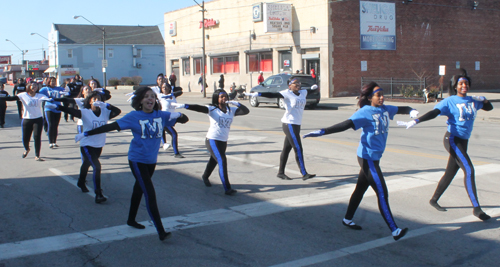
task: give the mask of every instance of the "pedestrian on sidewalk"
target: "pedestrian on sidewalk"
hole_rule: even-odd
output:
[[[260,73],[258,77],[258,83],[256,84],[260,84],[264,82],[263,71],[260,71]]]
[[[174,72],[172,70],[172,72],[169,78],[170,85],[172,88],[172,90],[175,86],[175,84],[177,80],[177,78]]]
[[[377,196],[380,212],[391,231],[393,237],[396,241],[403,237],[409,228],[400,229],[396,224],[390,209],[388,198],[388,190],[380,166],[380,160],[385,149],[388,135],[389,121],[393,119],[395,114],[410,114],[411,117],[416,117],[419,113],[410,107],[401,107],[384,105],[384,93],[382,88],[377,85],[374,81],[362,87],[358,104],[360,108],[347,120],[329,127],[308,133],[302,138],[315,137],[345,131],[349,129],[357,130],[362,128],[361,140],[357,150],[357,156],[358,162],[361,168],[358,178],[356,187],[350,199],[346,214],[342,222],[345,226],[355,230],[361,230],[362,227],[354,223],[352,219],[368,187],[372,187]]]
[[[409,129],[419,123],[433,119],[439,116],[448,116],[447,123],[448,127],[443,140],[445,148],[450,154],[447,166],[444,174],[440,180],[436,189],[429,203],[439,211],[446,211],[446,208],[441,207],[437,202],[452,181],[460,168],[464,173],[464,182],[466,190],[473,207],[473,215],[484,221],[492,218],[481,209],[478,199],[475,181],[475,173],[473,164],[467,152],[468,144],[473,128],[474,121],[478,110],[481,109],[488,111],[493,109],[492,103],[482,96],[467,96],[471,86],[471,79],[467,74],[466,69],[461,69],[459,73],[451,78],[449,89],[449,97],[444,99],[436,105],[433,110],[412,121],[398,123],[405,126]]]
[[[147,209],[157,231],[160,240],[164,240],[171,237],[171,233],[164,230],[157,204],[155,190],[152,181],[152,176],[155,170],[157,161],[158,150],[162,136],[163,127],[174,125],[176,121],[185,124],[188,120],[187,116],[177,112],[173,113],[161,111],[159,101],[154,91],[148,87],[141,87],[134,91],[132,99],[132,106],[135,110],[130,112],[115,122],[105,125],[76,136],[74,141],[78,141],[85,137],[116,130],[118,131],[130,129],[133,135],[128,154],[128,159],[130,168],[136,180],[133,190],[127,224],[132,227],[139,229],[145,229],[145,226],[136,222],[136,217],[140,204],[142,196],[144,195]]]

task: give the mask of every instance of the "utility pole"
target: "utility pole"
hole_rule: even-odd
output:
[[[56,71],[56,81],[59,83],[60,82],[58,78],[60,73],[59,72],[58,64],[57,59],[56,41],[53,41],[54,53],[54,67]],[[38,35],[49,42],[51,42],[51,41],[38,33],[31,33],[31,35]],[[49,46],[49,69],[50,67],[50,44]],[[43,45],[42,48],[43,50]]]
[[[201,21],[202,29],[202,57],[201,61],[202,75],[202,83],[203,93],[203,97],[206,98],[206,92],[207,88],[205,88],[206,81],[205,64],[205,22],[204,24],[205,19],[204,15],[206,11],[204,7],[204,1],[202,1],[202,5],[199,4],[195,1],[197,0],[193,0],[197,5],[201,7],[202,17],[202,23]]]
[[[26,62],[26,66],[24,66],[24,55],[29,51],[27,50],[23,50],[18,47],[15,43],[8,39],[5,40],[9,42],[10,42],[20,50],[22,54],[22,62],[21,64],[22,68],[25,68],[24,72],[25,72],[24,76],[25,74],[26,76],[26,72],[28,68],[28,62]]]

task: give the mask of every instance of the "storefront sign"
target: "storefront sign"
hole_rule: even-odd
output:
[[[169,25],[169,35],[171,36],[175,36],[177,35],[176,30],[176,22],[174,21],[175,22],[170,22]]]
[[[376,2],[366,1],[360,1],[360,50],[396,50],[396,24],[395,3]]]
[[[219,24],[219,20],[209,19],[205,19],[204,23],[200,21],[199,29],[200,28],[202,28],[203,23],[204,25],[204,27],[207,28],[215,26]]]
[[[81,74],[79,72],[79,68],[61,68],[60,71],[60,75],[63,76],[73,76],[77,74]]]
[[[252,10],[253,21],[255,22],[259,22],[263,21],[262,10],[262,3],[258,3],[260,4],[253,5]]]
[[[11,60],[11,56],[0,56],[0,64],[10,64]]]
[[[264,3],[264,12],[263,16],[264,20],[264,32],[292,32],[292,4],[284,4]]]

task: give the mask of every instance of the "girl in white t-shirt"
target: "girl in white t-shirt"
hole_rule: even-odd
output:
[[[227,143],[230,129],[234,116],[245,115],[249,113],[249,109],[245,106],[235,101],[228,101],[228,94],[223,89],[217,89],[212,96],[212,104],[207,106],[184,104],[180,104],[174,105],[178,108],[182,108],[208,114],[210,122],[210,126],[206,136],[205,144],[210,153],[211,156],[202,177],[204,182],[207,187],[211,186],[209,179],[209,177],[217,165],[219,165],[219,173],[226,195],[233,195],[238,192],[231,188],[228,177],[226,153]],[[235,107],[231,107],[227,105],[230,104],[237,106]]]
[[[30,83],[26,88],[27,92],[21,93],[15,96],[0,98],[0,101],[4,100],[9,101],[19,101],[23,104],[22,125],[22,139],[25,150],[21,158],[26,158],[26,157],[30,151],[29,143],[32,135],[35,143],[35,160],[40,161],[45,161],[40,157],[41,143],[41,133],[43,128],[42,109],[41,110],[42,102],[51,100],[51,99],[42,94],[38,93],[40,86],[38,83]]]
[[[95,192],[95,203],[101,203],[107,200],[102,194],[101,183],[101,165],[99,159],[106,140],[106,133],[96,134],[98,135],[87,136],[80,140],[80,147],[82,158],[82,164],[80,170],[80,174],[77,185],[83,192],[89,192],[88,188],[86,187],[85,182],[89,167],[93,166],[93,180]],[[56,108],[82,120],[83,132],[89,131],[101,126],[106,125],[109,120],[117,116],[121,113],[120,109],[107,103],[102,102],[103,96],[99,91],[92,91],[84,100],[80,110],[75,109],[62,106]]]
[[[182,95],[182,91],[173,92],[171,87],[167,80],[163,79],[160,86],[161,90],[161,93],[157,94],[158,98],[160,102],[162,111],[175,112],[175,106],[174,106],[177,102],[176,97]],[[162,139],[164,143],[163,147],[165,151],[171,145],[167,143],[166,136],[166,132],[172,137],[171,142],[174,152],[174,156],[177,158],[185,158],[180,153],[178,149],[178,136],[177,132],[174,127],[175,126],[169,126],[165,127],[162,135]]]

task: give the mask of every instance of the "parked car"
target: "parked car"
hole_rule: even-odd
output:
[[[6,84],[7,82],[7,78],[5,77],[0,77],[0,83]]]
[[[298,78],[301,83],[301,89],[307,89],[308,91],[306,102],[307,100],[306,106],[312,109],[316,107],[320,101],[320,90],[319,86],[315,89],[311,89],[312,86],[316,84],[316,80],[310,75],[300,74],[293,74],[284,73],[280,74],[273,75],[264,80],[265,81],[251,89],[250,93],[259,92],[268,92],[277,93],[288,88],[287,82],[290,77]],[[268,103],[275,104],[282,109],[286,108],[285,107],[283,102],[283,98],[272,98],[262,97],[250,97],[249,102],[252,107],[258,107],[262,103]]]
[[[42,83],[43,82],[43,78],[42,77],[38,77],[34,79],[34,82],[38,83]]]

